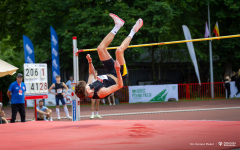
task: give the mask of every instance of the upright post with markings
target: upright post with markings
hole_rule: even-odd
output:
[[[78,61],[78,56],[76,54],[77,50],[78,52],[77,45],[77,37],[73,37],[72,40],[73,38],[73,64],[74,80],[75,84],[73,86],[72,84],[72,114],[73,118],[72,116],[72,121],[79,121],[80,119],[80,99],[76,96],[74,92],[75,88],[75,85],[79,80],[79,76]],[[74,116],[76,116],[76,120],[74,120]]]
[[[77,101],[78,97],[76,95],[74,91],[75,91],[75,87],[76,83],[72,83],[71,86],[72,90],[71,88],[72,103],[72,121],[79,121],[80,119],[80,114],[78,112],[78,101],[77,103],[78,99]]]

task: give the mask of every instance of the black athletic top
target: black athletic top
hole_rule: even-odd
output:
[[[64,87],[62,82],[58,83],[60,84],[56,83],[55,84],[55,92],[59,94],[56,95],[56,97],[61,98],[63,98],[63,95],[62,95]]]
[[[97,80],[93,82],[93,83],[89,85],[92,90],[94,87],[94,94],[92,98],[95,99],[100,99],[98,95],[97,96],[97,92],[103,87],[107,87],[106,88],[116,84],[116,82],[110,77],[106,75],[100,75],[102,76],[97,76]]]

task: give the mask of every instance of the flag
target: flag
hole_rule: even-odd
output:
[[[25,59],[25,63],[35,63],[34,49],[33,45],[31,41],[27,36],[23,35],[23,41],[24,51]]]
[[[59,75],[60,75],[60,70],[59,57],[59,53],[58,38],[56,32],[53,27],[50,27],[51,39],[51,44],[52,60],[52,83],[56,83],[56,76]]]
[[[199,73],[198,66],[195,53],[194,49],[193,44],[192,42],[188,42],[186,43],[189,51],[190,56],[194,66],[196,75],[197,75],[198,80],[200,85],[201,85],[200,77]],[[185,38],[186,40],[190,40],[192,39],[191,36],[190,32],[187,26],[185,25],[182,26],[184,32]]]
[[[213,31],[218,38],[220,35],[219,30],[218,23],[217,21]]]
[[[208,26],[206,21],[205,34],[205,36],[203,37],[208,38],[210,35],[209,31]]]

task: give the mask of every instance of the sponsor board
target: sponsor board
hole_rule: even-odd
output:
[[[178,101],[178,85],[176,84],[167,84],[165,85],[154,85],[136,86],[129,86],[129,103],[147,102],[163,102],[167,101],[171,98],[177,99],[175,100]]]

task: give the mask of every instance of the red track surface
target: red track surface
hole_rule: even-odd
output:
[[[234,121],[168,121],[146,120],[117,121],[97,120],[92,121],[86,120],[79,122],[36,122],[18,123],[6,125],[1,125],[0,137],[1,145],[1,150],[14,150],[19,149],[30,150],[47,150],[51,149],[66,150],[77,150],[81,149],[100,150],[123,150],[121,149],[130,150],[142,150],[177,149],[175,150],[184,149],[227,149],[240,147],[240,122]],[[219,146],[218,142],[222,142],[226,145]]]
[[[161,111],[185,110],[198,109],[209,109],[209,110],[182,112],[175,112],[147,114],[127,115],[105,116],[101,119],[91,120],[87,117],[91,114],[89,106],[81,106],[81,116],[85,116],[79,122],[63,121],[46,122],[42,121],[35,122],[31,121],[24,123],[19,123],[4,125],[0,125],[0,136],[1,150],[22,149],[28,150],[29,149],[39,150],[46,149],[84,149],[103,150],[107,149],[116,150],[128,149],[135,150],[142,150],[177,149],[225,149],[240,148],[240,108],[232,109],[229,108],[240,107],[240,99],[231,99],[229,100],[195,101],[183,102],[152,103],[138,104],[128,104],[112,106],[104,105],[100,105],[100,114],[104,115],[115,114]],[[27,118],[33,118],[33,109],[27,109]],[[4,108],[8,118],[10,116],[10,108]],[[230,109],[219,110],[210,110],[213,108],[226,108],[226,107]],[[61,116],[65,116],[64,111],[61,109]],[[54,117],[56,116],[54,107],[53,112]]]

